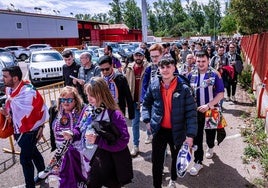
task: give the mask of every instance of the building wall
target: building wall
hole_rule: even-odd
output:
[[[28,15],[18,14],[11,14],[9,11],[9,14],[0,12],[0,39],[23,39],[27,38],[30,39],[43,38],[41,39],[48,38],[78,38],[77,20],[71,19],[64,19],[60,16],[59,18],[50,16],[50,17],[39,16],[35,14],[34,15],[26,14]]]

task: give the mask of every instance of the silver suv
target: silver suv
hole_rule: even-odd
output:
[[[26,63],[29,63],[28,67],[29,73],[29,78],[33,85],[35,85],[48,81],[62,81],[63,79],[63,74],[62,67],[65,63],[62,56],[58,51],[54,50],[44,50],[40,51],[32,51],[30,57],[26,61]]]
[[[33,44],[29,46],[25,49],[31,50],[29,51],[42,50],[50,50],[53,48],[48,44]]]
[[[21,60],[24,61],[29,57],[30,53],[30,51],[25,48],[21,46],[8,46],[4,48],[7,49],[11,51],[15,56],[16,58]]]

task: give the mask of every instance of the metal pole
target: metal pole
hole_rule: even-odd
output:
[[[147,21],[147,4],[146,0],[141,0],[142,10],[142,40],[143,42],[147,42],[147,24],[148,26]]]

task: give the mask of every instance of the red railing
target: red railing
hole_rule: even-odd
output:
[[[260,79],[265,86],[264,86],[267,92],[268,92],[268,32],[260,34],[255,34],[250,36],[246,36],[242,38],[241,45],[243,53],[250,59],[250,63],[251,63],[254,69],[254,74],[259,74],[257,75],[261,78]]]
[[[257,114],[259,118],[265,118],[267,113],[263,113],[263,111],[267,111],[268,107],[264,105],[267,105],[267,96],[265,93],[265,89],[267,94],[268,92],[268,32],[265,33],[260,34],[256,34],[249,36],[244,36],[242,39],[241,44],[242,50],[244,54],[248,59],[248,63],[250,63],[253,67],[252,81],[252,89],[255,91],[257,87],[261,86],[258,97],[257,98]],[[257,80],[257,84],[254,84],[255,75],[259,75],[258,76],[260,80]],[[255,85],[257,86],[253,87]]]

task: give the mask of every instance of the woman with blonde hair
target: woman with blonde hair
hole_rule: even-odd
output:
[[[130,182],[133,177],[132,161],[129,150],[127,145],[130,137],[128,131],[126,121],[116,102],[114,100],[106,83],[103,78],[97,77],[93,77],[87,85],[85,89],[89,103],[88,109],[84,115],[82,122],[86,122],[81,126],[82,133],[84,129],[82,127],[90,128],[94,128],[96,134],[90,134],[85,136],[87,142],[96,145],[97,148],[90,162],[90,170],[88,178],[88,187],[97,188],[104,186],[109,187],[120,187]]]
[[[46,178],[49,175],[57,175],[59,182],[59,187],[65,188],[86,187],[87,174],[88,168],[88,161],[80,151],[81,147],[80,137],[73,138],[75,129],[79,124],[86,109],[86,107],[76,88],[69,86],[65,86],[62,90],[58,99],[58,112],[54,120],[53,119],[52,127],[55,139],[56,148],[56,152],[44,172],[38,174],[36,181]]]

